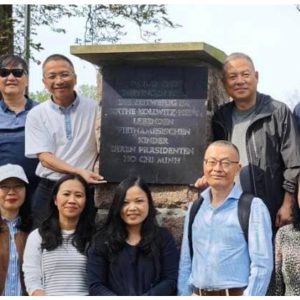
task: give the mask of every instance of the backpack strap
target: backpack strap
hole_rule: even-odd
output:
[[[243,192],[238,202],[238,216],[239,222],[243,231],[246,242],[248,243],[248,235],[249,223],[251,208],[251,204],[254,197],[252,194],[246,193]]]
[[[238,216],[239,222],[243,231],[246,242],[248,243],[248,235],[249,223],[251,208],[251,204],[254,197],[252,194],[246,193],[243,192],[240,197],[239,201],[238,202]],[[196,215],[202,204],[204,199],[200,196],[197,200],[194,201],[191,207],[189,215],[188,232],[188,239],[189,245],[190,255],[191,261],[193,257],[193,251],[192,230],[192,225],[194,221]]]
[[[193,254],[192,229],[192,225],[196,215],[199,209],[202,204],[203,200],[204,199],[200,196],[197,200],[194,201],[191,207],[189,214],[188,232],[188,241],[189,243],[190,257],[192,261]]]

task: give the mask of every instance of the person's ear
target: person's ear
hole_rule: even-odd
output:
[[[236,174],[240,173],[242,166],[240,163],[238,165],[237,163],[236,170]]]

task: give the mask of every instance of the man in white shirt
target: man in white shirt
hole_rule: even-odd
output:
[[[25,153],[27,157],[32,158],[37,157],[40,161],[36,171],[41,180],[32,200],[33,205],[32,209],[36,227],[47,215],[48,205],[50,198],[51,190],[55,182],[65,174],[77,174],[81,176],[90,184],[97,184],[103,182],[103,177],[92,171],[97,157],[97,151],[95,129],[95,124],[98,106],[95,101],[81,97],[74,90],[77,81],[73,63],[66,57],[59,54],[55,54],[48,57],[43,64],[43,81],[45,86],[51,94],[51,99],[32,109],[28,115],[25,130]]]

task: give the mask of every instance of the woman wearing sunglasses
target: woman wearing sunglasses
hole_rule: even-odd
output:
[[[105,225],[97,234],[93,243],[88,253],[88,273],[89,289],[90,295],[100,295],[107,296],[111,295],[126,296],[160,296],[175,295],[177,282],[178,268],[178,254],[174,239],[168,230],[158,225],[156,219],[156,212],[150,190],[144,181],[138,177],[129,177],[120,183],[117,188]]]
[[[29,188],[29,194],[32,194],[38,182],[35,172],[38,161],[37,159],[27,159],[24,154],[25,135],[24,131],[27,114],[38,103],[30,99],[25,95],[28,82],[28,68],[26,63],[21,57],[14,55],[6,55],[0,57],[0,154],[0,166],[8,163],[21,165],[25,171],[30,183]]]

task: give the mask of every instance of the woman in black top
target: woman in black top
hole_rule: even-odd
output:
[[[178,253],[174,239],[170,233],[164,228],[158,226],[156,219],[156,211],[150,191],[148,187],[142,179],[138,177],[129,177],[120,183],[117,188],[106,222],[102,229],[97,233],[88,254],[88,273],[89,289],[90,295],[130,295],[134,296],[141,295],[149,295],[153,296],[164,295],[175,295],[176,291],[178,268]]]

